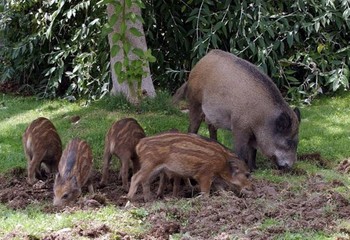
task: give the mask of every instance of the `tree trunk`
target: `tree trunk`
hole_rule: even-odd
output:
[[[130,102],[135,103],[139,102],[138,95],[137,83],[136,80],[131,87],[126,81],[120,84],[114,70],[114,64],[119,61],[122,62],[124,58],[124,54],[122,50],[115,56],[111,56],[111,67],[113,87],[111,91],[112,94],[116,94],[121,93],[125,95]],[[147,45],[142,24],[139,20],[134,23],[128,21],[127,24],[129,30],[132,26],[136,28],[142,33],[142,37],[137,37],[127,32],[126,37],[133,47],[142,49],[143,51],[147,51]],[[141,87],[142,95],[153,97],[155,96],[155,91],[150,72],[149,64],[147,62],[147,66],[143,70],[147,75],[142,80]],[[108,38],[110,47],[111,49],[113,45],[112,37],[114,32],[120,32],[120,21],[119,19],[113,27],[113,32],[109,34]],[[141,15],[141,9],[137,6],[133,6],[125,11],[132,12],[139,16]],[[107,8],[108,17],[110,17],[114,14],[115,10],[113,5],[109,4]],[[139,58],[130,51],[129,55],[129,59],[132,60]]]

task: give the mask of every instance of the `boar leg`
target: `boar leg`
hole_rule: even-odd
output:
[[[215,125],[209,124],[208,123],[208,128],[211,140],[212,139],[217,140],[217,128],[215,127],[213,126]]]
[[[204,115],[202,111],[201,106],[200,104],[194,104],[189,106],[189,114],[190,124],[188,130],[189,133],[197,133],[199,129],[201,122],[203,121]]]
[[[162,197],[163,195],[167,180],[168,179],[172,178],[165,173],[166,172],[161,172],[160,177],[159,185],[157,193],[157,197]],[[180,186],[181,178],[177,176],[172,176],[173,180],[173,197],[177,197],[179,192]],[[188,177],[187,180],[189,181]]]
[[[112,155],[109,150],[105,148],[104,153],[104,160],[102,173],[102,177],[100,182],[100,186],[105,186],[107,184],[108,180],[110,162],[111,162]]]
[[[140,165],[138,157],[136,154],[137,153],[134,153],[131,159],[132,160],[133,170],[132,168],[133,174],[134,174],[140,170]]]
[[[142,183],[142,184],[144,199],[145,202],[152,200],[152,197],[150,189],[150,181],[148,178],[146,181]]]
[[[241,160],[244,160],[247,164],[250,170],[252,171],[257,168],[256,167],[255,159],[256,157],[256,149],[252,146],[249,143],[251,137],[246,134],[239,134],[238,132],[234,132],[237,133],[235,136],[235,151],[238,156]]]
[[[199,184],[201,193],[202,194],[205,196],[209,196],[211,184],[212,184],[212,177],[214,177],[210,174],[207,173],[202,175],[199,178],[195,179]]]
[[[163,197],[163,195],[166,183],[167,179],[166,181],[166,176],[165,172],[161,172],[160,175],[159,186],[157,192],[157,197],[159,198]]]
[[[128,180],[129,167],[129,163],[131,160],[129,155],[125,155],[120,157],[121,161],[121,169],[122,183],[123,189],[126,191],[128,191],[129,187]]]
[[[178,176],[174,176],[173,181],[173,197],[177,197],[179,193],[180,187],[181,178]]]
[[[90,194],[94,194],[93,179],[92,181],[91,173],[90,176],[87,181],[86,184],[88,188],[88,190]]]
[[[151,166],[147,168],[141,168],[137,173],[132,176],[129,191],[126,198],[133,199],[134,196],[140,183],[143,182],[141,183],[149,182],[150,177],[153,171],[153,167]],[[146,195],[149,196],[150,194],[150,190],[148,189],[146,184],[144,188],[143,187],[144,199]],[[149,191],[149,193],[146,192]],[[149,183],[148,186],[149,188]]]
[[[35,154],[34,155],[31,161],[27,163],[29,164],[28,169],[28,182],[31,186],[32,185],[36,182],[36,176],[35,178],[36,173],[38,173],[40,168],[41,162],[41,158],[42,160],[43,156]]]

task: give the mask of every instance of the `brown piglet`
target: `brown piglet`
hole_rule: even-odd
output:
[[[116,156],[120,159],[121,163],[121,174],[123,187],[125,191],[128,191],[128,177],[129,165],[131,161],[133,165],[133,171],[136,172],[139,168],[138,160],[135,152],[135,148],[140,139],[144,138],[145,136],[144,130],[142,128],[136,120],[132,118],[125,118],[120,120],[113,123],[111,127],[107,133],[105,138],[104,159],[103,167],[102,176],[100,183],[101,186],[105,186],[108,181],[108,173],[112,155]]]
[[[30,124],[26,129],[22,137],[22,141],[25,155],[26,155],[28,166],[27,165],[28,174],[28,178],[27,180],[30,185],[32,185],[36,182],[37,178],[36,177],[42,178],[41,173],[41,167],[45,167],[45,169],[52,173],[57,172],[58,165],[62,152],[62,145],[61,140],[53,123],[48,119],[43,117],[39,117]]]
[[[164,171],[183,178],[192,178],[198,182],[201,192],[205,195],[209,195],[212,182],[215,178],[219,178],[223,180],[239,191],[246,190],[251,191],[253,187],[249,177],[250,175],[249,170],[245,162],[238,159],[236,155],[222,145],[215,141],[194,134],[176,133],[163,133],[163,134],[142,138],[136,147],[136,152],[139,157],[140,165],[140,170],[132,177],[130,188],[128,194],[128,199],[133,199],[139,185],[142,184],[144,197],[145,202],[152,198],[150,190],[150,180],[158,173]]]
[[[58,168],[58,172],[55,179],[54,186],[54,206],[62,206],[67,205],[74,201],[80,196],[82,191],[81,188],[87,184],[90,192],[93,192],[93,187],[91,182],[90,175],[92,169],[93,163],[93,157],[91,149],[87,142],[76,138],[70,141],[63,152]]]

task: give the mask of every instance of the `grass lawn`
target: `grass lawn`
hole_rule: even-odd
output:
[[[132,239],[144,238],[151,239],[161,239],[155,229],[166,228],[165,233],[170,239],[201,239],[202,233],[198,230],[207,226],[206,233],[208,239],[245,239],[262,239],[271,235],[275,239],[350,239],[350,222],[343,219],[350,219],[350,210],[347,214],[346,203],[350,203],[350,173],[336,171],[338,166],[343,160],[350,159],[350,93],[345,92],[339,95],[323,97],[314,101],[311,106],[301,106],[302,119],[299,136],[298,156],[303,156],[302,160],[297,162],[290,173],[280,173],[269,160],[258,154],[258,168],[253,174],[253,179],[260,188],[258,192],[267,197],[238,198],[229,193],[214,193],[208,201],[200,198],[187,198],[158,200],[150,203],[139,203],[125,208],[112,203],[96,208],[68,208],[62,211],[45,211],[51,202],[34,202],[22,209],[13,209],[0,196],[0,239],[42,239],[49,236],[53,239],[63,235],[68,239],[87,239],[93,237],[103,239],[121,239],[126,236]],[[186,133],[188,125],[188,116],[171,106],[169,96],[165,93],[160,92],[155,100],[146,101],[137,109],[118,97],[111,97],[89,104],[83,101],[71,103],[63,100],[38,100],[33,97],[23,97],[4,95],[0,98],[0,182],[10,178],[16,168],[27,168],[21,140],[23,132],[30,122],[41,116],[49,118],[55,124],[64,146],[74,137],[82,138],[90,144],[94,157],[94,167],[98,172],[101,168],[105,134],[113,122],[125,117],[134,117],[145,130],[146,135],[151,135],[174,128]],[[317,220],[306,217],[301,208],[310,213],[313,204],[325,204],[311,216],[322,216],[319,220],[332,219],[332,228],[323,229],[316,223],[307,227],[297,226],[297,222],[310,224]],[[241,212],[234,212],[234,207],[230,207],[228,211],[229,215],[214,220],[208,217],[214,216],[213,211],[234,203]],[[219,129],[219,141],[231,149],[233,142],[230,132]],[[74,116],[80,116],[80,121],[73,125],[69,119]],[[203,123],[199,133],[208,137],[208,132]],[[232,226],[238,219],[244,216],[245,222],[240,222],[240,226]],[[203,226],[195,221],[202,218],[208,224]],[[114,160],[112,168],[118,169],[118,162]],[[282,214],[283,207],[289,215]],[[157,221],[162,222],[162,226],[157,226]],[[340,207],[339,202],[345,202]]]

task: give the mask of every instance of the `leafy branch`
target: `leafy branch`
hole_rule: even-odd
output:
[[[112,39],[111,56],[114,57],[118,55],[124,56],[120,60],[115,62],[113,68],[118,78],[118,82],[121,83],[127,82],[131,86],[136,83],[139,89],[143,78],[147,73],[143,68],[147,66],[148,62],[155,62],[155,58],[152,54],[150,49],[146,50],[133,46],[129,39],[143,37],[143,33],[136,27],[136,25],[144,22],[141,15],[136,15],[132,8],[138,7],[141,9],[145,7],[141,0],[126,0],[122,1],[105,0],[104,3],[108,3],[113,5],[115,10],[109,21],[109,28],[111,28],[117,24],[120,26],[118,32],[113,32]]]

